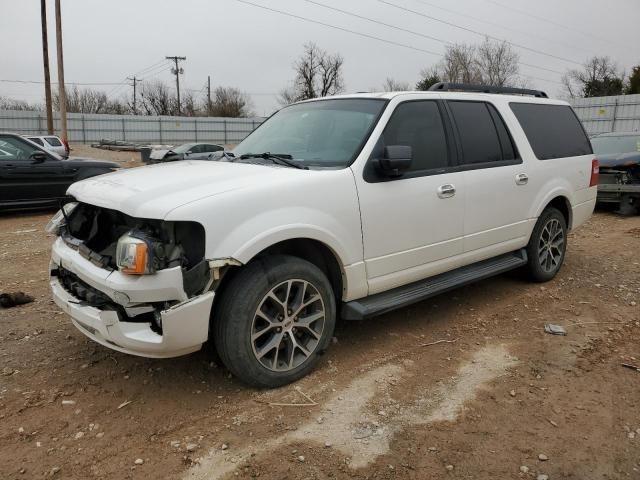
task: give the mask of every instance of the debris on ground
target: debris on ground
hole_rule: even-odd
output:
[[[640,367],[631,364],[623,363],[621,365],[626,368],[627,368],[640,372]]]
[[[565,328],[559,325],[553,324],[545,324],[544,329],[545,332],[554,335],[567,335]]]
[[[28,295],[23,292],[14,292],[10,293],[0,293],[0,308],[9,308],[33,302],[34,298]]]

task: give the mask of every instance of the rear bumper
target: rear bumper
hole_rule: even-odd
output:
[[[53,246],[51,265],[52,269],[62,266],[88,284],[115,300],[115,293],[125,293],[133,303],[177,302],[169,308],[158,312],[162,323],[162,334],[154,331],[150,322],[122,320],[117,311],[94,307],[67,291],[58,277],[50,277],[50,285],[55,303],[72,318],[72,322],[84,335],[105,346],[118,351],[139,356],[159,358],[175,357],[199,350],[208,339],[210,314],[215,293],[211,291],[187,300],[182,287],[182,275],[179,268],[162,271],[156,274],[142,277],[131,277],[102,269],[94,265],[58,239]]]

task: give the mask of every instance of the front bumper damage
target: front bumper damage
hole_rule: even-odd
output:
[[[189,298],[183,287],[183,273],[180,267],[164,269],[152,275],[132,276],[98,267],[84,257],[76,250],[67,245],[62,238],[58,238],[53,245],[52,251],[50,284],[55,302],[59,307],[72,317],[73,324],[84,334],[100,344],[121,352],[147,357],[164,358],[179,356],[199,350],[208,339],[210,314],[215,292],[211,291]],[[92,290],[110,300],[109,304],[97,306],[88,300],[89,296],[83,293]],[[77,286],[70,288],[68,280],[60,276],[62,271],[76,279]],[[142,315],[135,315],[136,312],[146,312]]]

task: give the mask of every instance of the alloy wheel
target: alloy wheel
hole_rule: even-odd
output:
[[[251,342],[253,353],[262,366],[272,371],[283,372],[292,370],[304,363],[314,352],[318,346],[324,330],[326,314],[323,300],[316,287],[308,281],[299,279],[292,279],[281,283],[270,290],[262,299],[255,313],[251,328]]]
[[[559,266],[564,252],[565,234],[560,222],[557,218],[552,218],[544,226],[541,233],[538,245],[538,260],[543,270],[548,273],[556,270]]]

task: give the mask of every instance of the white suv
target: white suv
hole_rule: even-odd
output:
[[[588,137],[568,103],[548,99],[543,92],[440,84],[433,91],[347,95],[297,103],[280,110],[219,161],[185,161],[119,171],[75,183],[67,193],[75,199],[53,218],[49,228],[59,235],[52,248],[51,285],[56,303],[69,314],[80,331],[102,345],[123,352],[150,357],[172,357],[196,351],[209,340],[230,372],[251,385],[272,387],[294,381],[310,371],[330,342],[337,318],[363,319],[417,302],[444,291],[515,268],[524,268],[535,282],[553,279],[563,263],[569,230],[585,222],[592,214],[596,197],[598,168]]]

